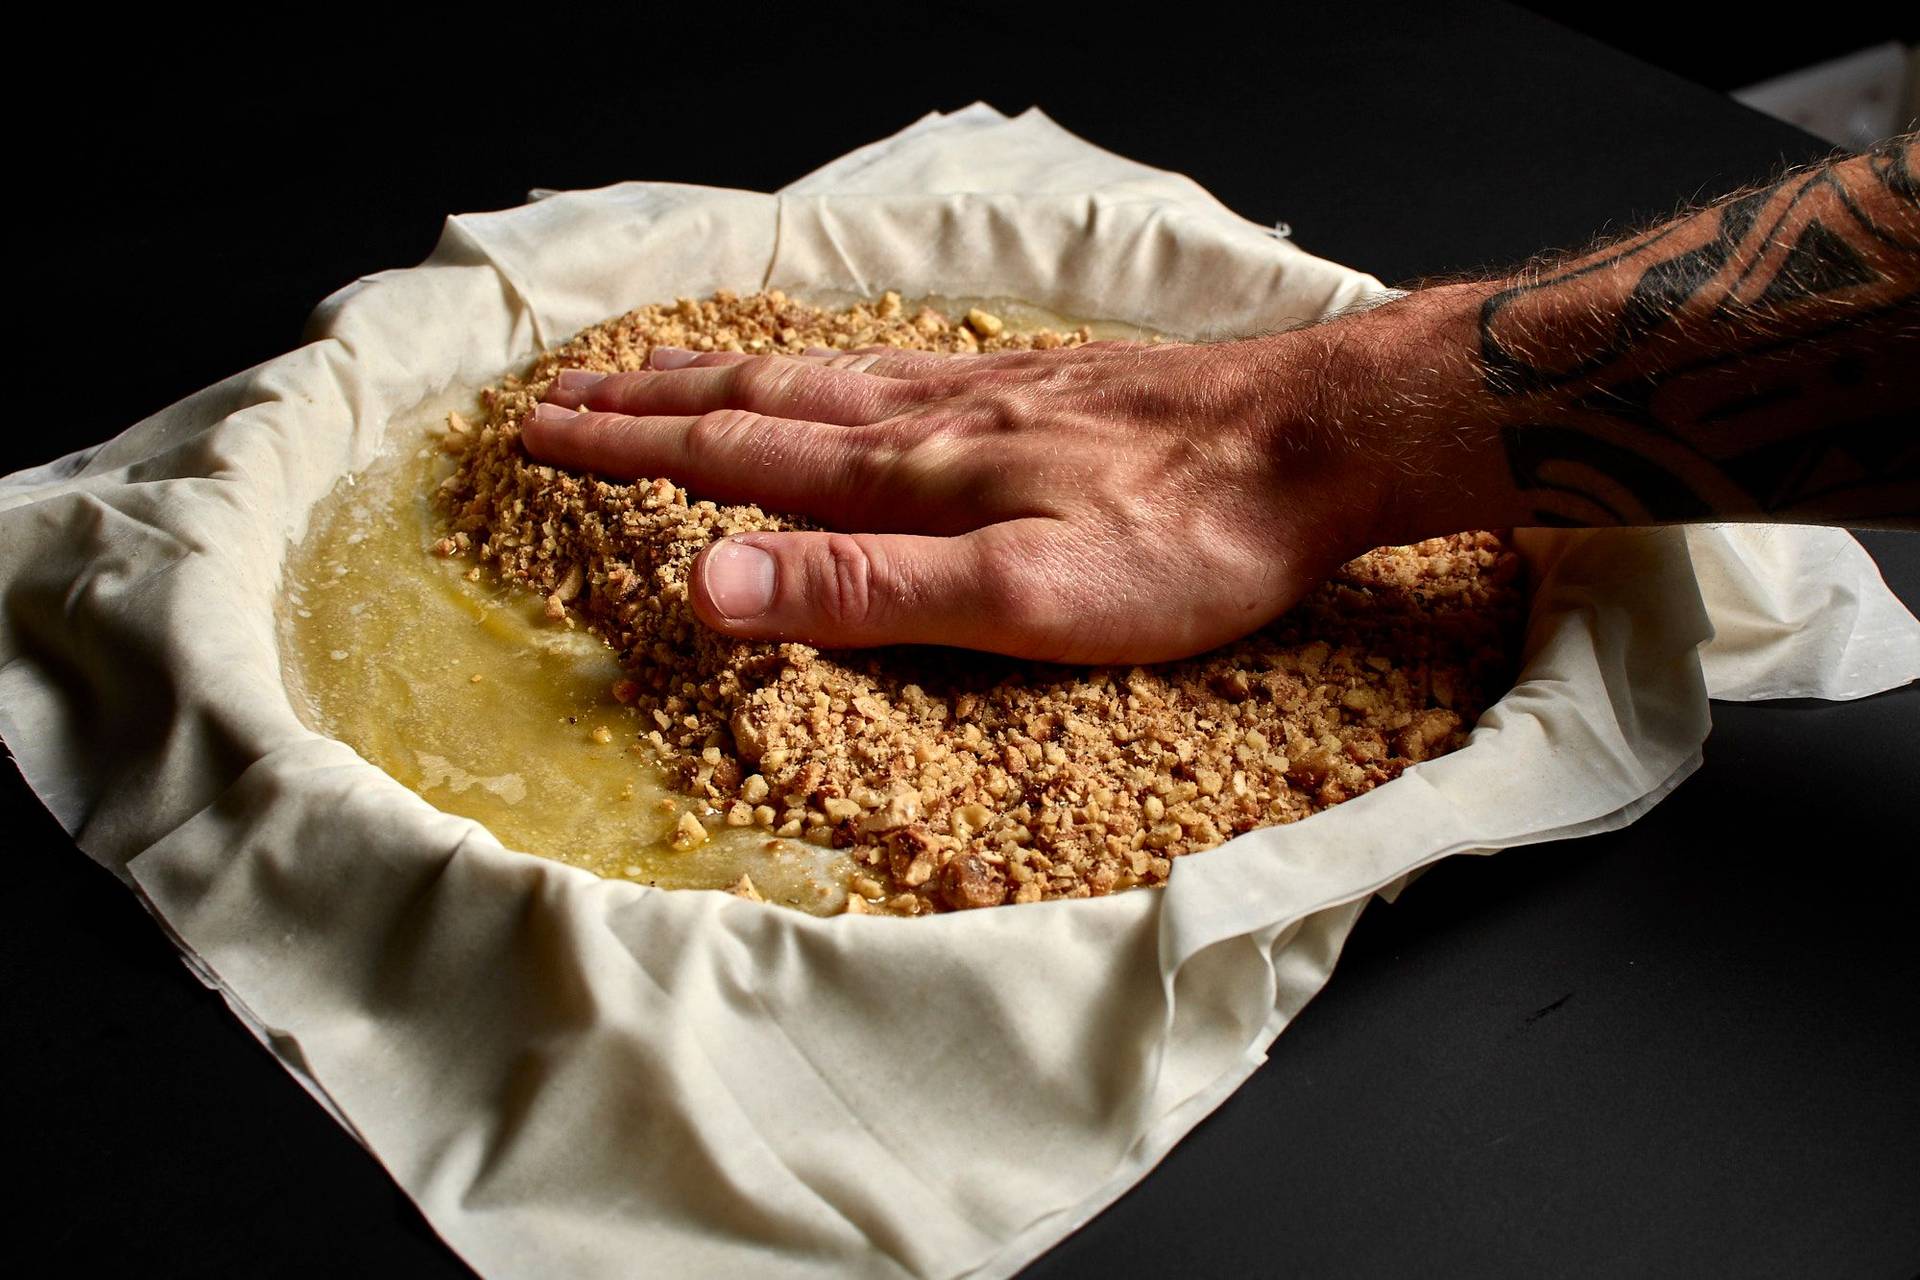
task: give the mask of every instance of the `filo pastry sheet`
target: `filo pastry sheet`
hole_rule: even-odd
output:
[[[1117,1198],[1260,1064],[1270,1043],[1323,984],[1362,905],[1435,859],[1596,832],[1633,821],[1698,765],[1710,695],[1856,697],[1920,677],[1920,631],[1846,535],[1805,529],[1522,533],[1534,589],[1522,675],[1459,750],[1331,811],[1179,861],[1166,889],[917,919],[807,916],[714,893],[658,891],[505,849],[479,824],[443,813],[294,716],[282,679],[273,617],[283,558],[317,500],[380,450],[389,423],[492,380],[573,331],[639,304],[718,289],[1006,296],[1193,337],[1295,324],[1368,299],[1380,286],[1233,215],[1193,182],[1092,148],[1033,111],[1012,120],[979,106],[925,120],[770,195],[650,182],[549,196],[508,212],[452,218],[427,264],[361,280],[318,310],[308,345],[186,399],[97,448],[0,480],[0,733],[31,786],[83,848],[139,894],[193,966],[303,1085],[387,1167],[454,1249],[490,1278],[734,1273],[873,1277],[1009,1275]]]

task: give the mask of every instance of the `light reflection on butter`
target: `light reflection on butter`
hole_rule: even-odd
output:
[[[514,773],[490,777],[476,777],[441,756],[420,752],[415,755],[422,773],[416,789],[425,794],[443,786],[458,795],[477,785],[511,805],[520,803],[527,796],[527,784],[520,774]]]

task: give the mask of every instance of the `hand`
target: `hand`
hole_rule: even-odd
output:
[[[694,565],[691,604],[707,626],[739,638],[806,641],[826,648],[931,642],[1073,663],[1149,662],[1187,656],[1225,643],[1270,621],[1344,561],[1382,542],[1393,467],[1327,427],[1331,356],[1340,345],[1314,329],[1225,344],[1096,344],[1076,349],[956,357],[898,352],[772,358],[656,350],[651,370],[607,376],[565,371],[524,429],[525,448],[542,462],[623,479],[668,476],[701,497],[805,516],[833,531],[745,534],[715,543]]]

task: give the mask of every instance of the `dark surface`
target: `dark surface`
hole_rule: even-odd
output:
[[[1523,8],[1563,24],[1655,66],[1716,89],[1732,91],[1827,60],[1838,58],[1893,40],[1911,45],[1920,39],[1920,13],[1897,5],[1841,4],[1796,13],[1790,21],[1757,8],[1733,10],[1722,4],[1677,4],[1672,0],[1610,0],[1602,5],[1589,0],[1524,0]]]
[[[1069,128],[1114,151],[1188,172],[1250,218],[1289,221],[1302,245],[1394,280],[1502,262],[1649,216],[1823,153],[1814,140],[1540,20],[1504,7],[1450,6],[1443,13],[1346,4],[1264,16],[1110,47],[1021,23],[873,35],[873,19],[812,10],[790,31],[578,27],[564,37],[450,51],[438,33],[369,25],[348,45],[305,33],[254,46],[167,48],[160,31],[132,33],[125,55],[92,52],[71,92],[38,110],[14,158],[42,250],[13,264],[47,358],[30,366],[49,406],[0,435],[0,473],[93,441],[223,375],[294,346],[310,306],[353,277],[424,257],[446,212],[514,204],[529,186],[588,186],[636,176],[768,189],[937,107],[1040,104]],[[1394,905],[1368,909],[1330,986],[1276,1045],[1270,1063],[1114,1208],[1034,1267],[1032,1274],[1903,1276],[1920,1269],[1920,971],[1910,939],[1920,898],[1912,842],[1920,688],[1846,706],[1718,707],[1705,768],[1627,832],[1441,865]],[[130,895],[76,852],[9,770],[0,787],[11,928],[0,936],[7,999],[9,1154],[28,1181],[11,1242],[53,1245],[68,1272],[216,1275],[465,1274],[390,1182],[188,973]],[[1869,540],[1909,604],[1920,602],[1920,539]],[[120,338],[76,343],[70,335],[106,315]],[[297,133],[323,142],[298,164],[283,143]],[[82,30],[46,47],[94,50]]]

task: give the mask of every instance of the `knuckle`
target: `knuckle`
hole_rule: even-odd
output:
[[[965,441],[950,427],[937,424],[926,427],[910,438],[883,438],[868,445],[863,454],[874,472],[913,492],[929,491],[943,476],[953,476],[965,451]]]
[[[883,571],[881,560],[864,540],[855,535],[832,533],[820,540],[812,559],[810,579],[812,602],[826,620],[840,627],[857,628],[868,624],[875,618],[882,593]]]
[[[720,409],[704,413],[695,418],[687,430],[685,445],[689,459],[698,462],[729,458],[740,452],[747,437],[758,420],[758,414],[742,409]]]
[[[772,361],[751,361],[729,366],[725,385],[731,399],[750,403],[758,400],[768,391],[767,372],[772,365]]]
[[[987,397],[983,406],[983,420],[989,433],[1001,435],[1018,435],[1031,432],[1039,425],[1035,408],[1024,395],[1004,392]]]
[[[805,368],[800,363],[775,357],[744,361],[731,366],[731,389],[735,398],[749,405],[764,407],[780,402],[793,386],[795,376]]]

